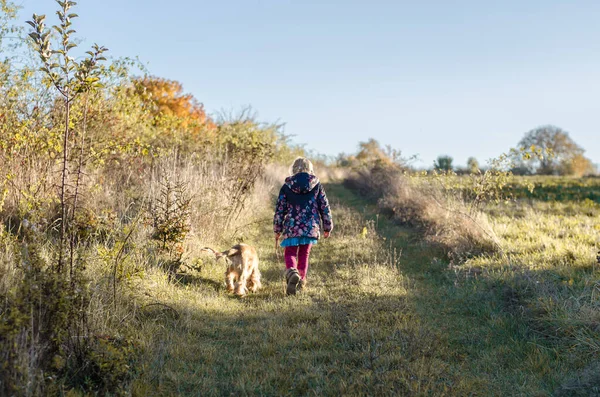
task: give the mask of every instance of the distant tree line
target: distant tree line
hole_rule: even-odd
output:
[[[512,161],[513,167],[510,171],[515,175],[540,175],[583,176],[596,174],[598,171],[590,159],[584,156],[584,149],[572,140],[568,132],[558,127],[551,125],[544,125],[528,131],[519,142],[512,154]],[[376,140],[372,138],[367,141],[358,143],[358,151],[354,154],[340,153],[335,160],[325,162],[343,167],[351,167],[358,168],[362,167],[394,165],[407,169],[411,168],[411,161],[417,157],[405,158],[401,152],[388,145],[383,146]],[[445,172],[454,172],[458,174],[476,174],[486,170],[475,157],[469,157],[466,167],[457,167],[452,156],[444,154],[437,157],[433,165],[433,170]],[[524,156],[520,154],[536,152],[540,155],[532,156]]]
[[[538,127],[527,132],[517,145],[517,149],[521,151],[533,149],[539,151],[542,155],[529,157],[515,156],[514,161],[515,167],[511,170],[514,175],[543,175],[582,176],[595,174],[597,170],[591,160],[584,156],[584,149],[580,146],[570,137],[568,132],[558,127],[551,125],[547,125]],[[458,173],[477,173],[481,169],[478,162],[473,156],[468,159],[466,168],[455,168],[453,164],[453,157],[446,155],[440,155],[434,162],[434,169],[440,171],[454,171]]]

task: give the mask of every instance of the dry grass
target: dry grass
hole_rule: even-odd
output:
[[[378,205],[383,211],[389,213],[399,224],[417,228],[429,243],[443,246],[452,260],[456,262],[462,262],[467,258],[499,250],[498,241],[484,214],[469,208],[462,199],[443,190],[433,178],[413,178],[403,175],[400,169],[392,167],[377,168],[367,171],[360,171],[346,179],[346,185],[378,200]]]
[[[261,177],[253,190],[241,196],[244,201],[240,211],[232,214],[232,181],[236,171],[212,158],[194,158],[160,157],[149,164],[125,164],[120,168],[92,169],[86,172],[77,220],[80,263],[86,280],[82,285],[89,293],[84,328],[78,331],[78,337],[95,346],[87,362],[100,368],[91,371],[75,369],[77,380],[68,373],[63,380],[67,384],[88,385],[92,391],[99,382],[112,384],[112,392],[128,390],[128,380],[137,370],[131,361],[136,355],[132,344],[137,338],[134,323],[143,305],[151,304],[150,308],[167,307],[158,305],[151,294],[133,299],[132,289],[152,275],[169,280],[169,275],[164,273],[164,255],[151,238],[153,233],[151,204],[156,200],[163,178],[168,177],[181,183],[191,198],[191,210],[185,216],[190,228],[183,251],[183,263],[195,267],[203,264],[198,252],[202,246],[222,244],[226,240],[250,238],[257,233],[256,208],[263,209],[273,194],[271,182]],[[40,269],[50,278],[56,258],[56,233],[53,229],[52,209],[56,204],[52,189],[30,196],[28,184],[44,178],[32,171],[29,179],[15,178],[1,215],[6,226],[0,227],[0,317],[3,335],[10,331],[16,347],[7,350],[4,362],[18,366],[11,381],[24,395],[34,395],[52,382],[41,381],[41,366],[36,358],[46,349],[38,343],[40,331],[27,320],[30,311],[20,292],[28,270],[31,266],[28,257],[30,251],[40,256]],[[64,366],[62,356],[59,363],[51,365],[60,372]],[[0,390],[10,387],[0,380]],[[67,366],[72,355],[66,352]],[[100,376],[99,380],[85,379]],[[12,233],[8,233],[4,227],[9,227]]]
[[[437,339],[412,320],[411,310],[407,303],[407,283],[398,269],[400,254],[386,247],[387,243],[377,235],[373,226],[353,210],[334,204],[334,215],[338,221],[335,240],[322,241],[314,248],[309,275],[309,290],[295,297],[285,297],[283,282],[283,263],[273,252],[270,229],[272,213],[269,208],[260,213],[260,234],[249,242],[258,248],[265,285],[258,293],[240,300],[227,293],[223,283],[224,264],[207,258],[201,271],[179,274],[176,282],[169,282],[161,272],[152,271],[135,284],[136,302],[160,302],[177,311],[177,315],[163,307],[147,310],[134,326],[144,339],[143,373],[134,385],[135,394],[144,395],[200,394],[205,395],[241,394],[260,395],[294,395],[312,393],[328,395],[336,393],[355,395],[444,390],[448,384],[437,379],[446,366],[437,366],[435,361],[423,363],[420,351],[434,347]]]
[[[179,275],[175,283],[153,269],[133,286],[140,316],[134,326],[144,338],[143,372],[133,385],[137,394],[221,395],[226,394],[273,395],[336,394],[355,395],[547,395],[554,390],[564,393],[575,390],[581,395],[595,387],[592,366],[598,344],[591,324],[596,320],[589,295],[574,295],[567,285],[548,278],[543,285],[534,273],[506,267],[501,270],[483,262],[491,257],[473,258],[463,265],[450,267],[436,256],[437,251],[408,230],[400,228],[379,217],[377,211],[338,186],[327,186],[338,224],[332,240],[320,242],[313,251],[308,292],[297,297],[285,298],[282,280],[283,265],[272,252],[270,236],[271,209],[260,213],[259,231],[249,242],[258,246],[266,287],[257,294],[240,301],[225,292],[222,280],[223,264],[206,259],[201,271]],[[535,304],[558,311],[552,321]],[[547,292],[563,291],[554,304],[549,302]],[[565,317],[564,311],[578,306],[578,317]],[[496,228],[499,212],[491,214]],[[169,306],[143,306],[149,303],[161,303]]]
[[[205,160],[174,161],[171,157],[146,173],[89,174],[90,195],[83,201],[92,223],[87,240],[86,272],[90,294],[87,338],[109,341],[101,362],[126,370],[122,392],[137,395],[509,395],[588,395],[597,389],[596,365],[600,352],[600,302],[599,267],[594,265],[598,242],[598,203],[557,203],[521,202],[486,208],[486,215],[464,216],[465,206],[445,197],[431,185],[404,179],[358,179],[355,186],[380,193],[378,206],[358,198],[339,185],[326,185],[337,225],[331,238],[313,248],[308,291],[292,298],[284,295],[282,258],[274,252],[272,237],[272,200],[287,173],[287,166],[270,166],[247,197],[240,213],[225,227],[231,201],[228,192],[229,171]],[[139,215],[157,195],[162,174],[184,183],[192,197],[190,230],[184,241],[183,266],[169,273],[159,266],[160,254],[149,238],[153,228]],[[226,292],[223,278],[226,265],[199,251],[206,245],[224,248],[243,241],[258,247],[265,288],[241,300]],[[20,240],[4,232],[0,237],[0,295],[5,305],[14,285],[23,277],[18,266]],[[21,344],[21,365],[35,369],[35,345]],[[31,383],[30,395],[35,395],[38,371],[23,372]],[[448,249],[465,262],[448,263],[443,258]],[[338,177],[338,171],[316,171],[321,180]],[[488,233],[497,237],[505,252],[495,252]],[[52,253],[42,246],[43,259],[50,263]],[[130,350],[115,348],[127,342]]]
[[[505,255],[494,254],[472,258],[462,265],[453,267],[456,273],[455,283],[466,286],[472,285],[475,296],[491,298],[500,310],[512,319],[502,327],[512,327],[515,341],[528,340],[529,346],[519,343],[509,354],[524,357],[550,390],[556,390],[557,395],[596,395],[598,391],[597,379],[588,368],[600,358],[600,319],[598,312],[600,301],[597,292],[600,268],[596,263],[596,253],[600,244],[597,221],[600,210],[599,204],[522,201],[489,206],[487,210],[491,224],[505,249]],[[498,355],[492,355],[485,360],[492,362],[498,360]]]
[[[448,266],[441,261],[428,263],[409,260],[404,271],[417,282],[416,287],[422,295],[416,302],[425,320],[448,330],[448,349],[469,357],[468,363],[462,366],[464,387],[475,395],[548,395],[554,390],[561,395],[596,395],[598,389],[597,380],[591,369],[599,358],[600,334],[598,311],[599,306],[598,281],[600,266],[596,264],[596,253],[600,244],[597,220],[600,213],[600,206],[591,200],[560,202],[542,202],[529,200],[491,205],[484,209],[489,226],[503,251],[491,250],[479,255],[463,257],[464,261],[452,261]],[[439,193],[434,190],[415,196],[410,183],[406,181],[395,192],[379,201],[380,208],[386,209],[402,203],[406,206],[393,212],[408,215],[404,223],[420,226],[409,221],[427,218],[431,213],[441,218],[436,222],[457,225],[456,219],[449,219],[448,213],[428,210],[427,201]],[[415,257],[410,244],[405,247],[404,258]],[[394,186],[394,181],[386,181],[386,186]]]

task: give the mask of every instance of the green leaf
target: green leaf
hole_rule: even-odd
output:
[[[79,17],[78,14],[74,13],[72,13],[68,15],[68,18],[75,18]]]
[[[26,21],[26,23],[33,27],[34,29],[36,28],[36,24],[34,22],[30,21]],[[35,19],[35,15],[34,13],[34,17]]]

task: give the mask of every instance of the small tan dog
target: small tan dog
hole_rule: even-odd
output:
[[[201,250],[213,253],[217,259],[224,257],[229,258],[229,263],[225,273],[225,280],[228,291],[232,292],[241,297],[245,296],[249,291],[256,292],[261,286],[261,275],[258,266],[259,261],[256,249],[252,246],[245,244],[238,244],[227,250],[222,252],[218,252],[211,248],[206,247]]]

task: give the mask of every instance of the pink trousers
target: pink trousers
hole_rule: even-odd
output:
[[[310,252],[312,245],[310,244],[303,245],[286,247],[284,253],[286,269],[293,268],[297,268],[301,279],[305,279],[308,268],[308,263]]]

